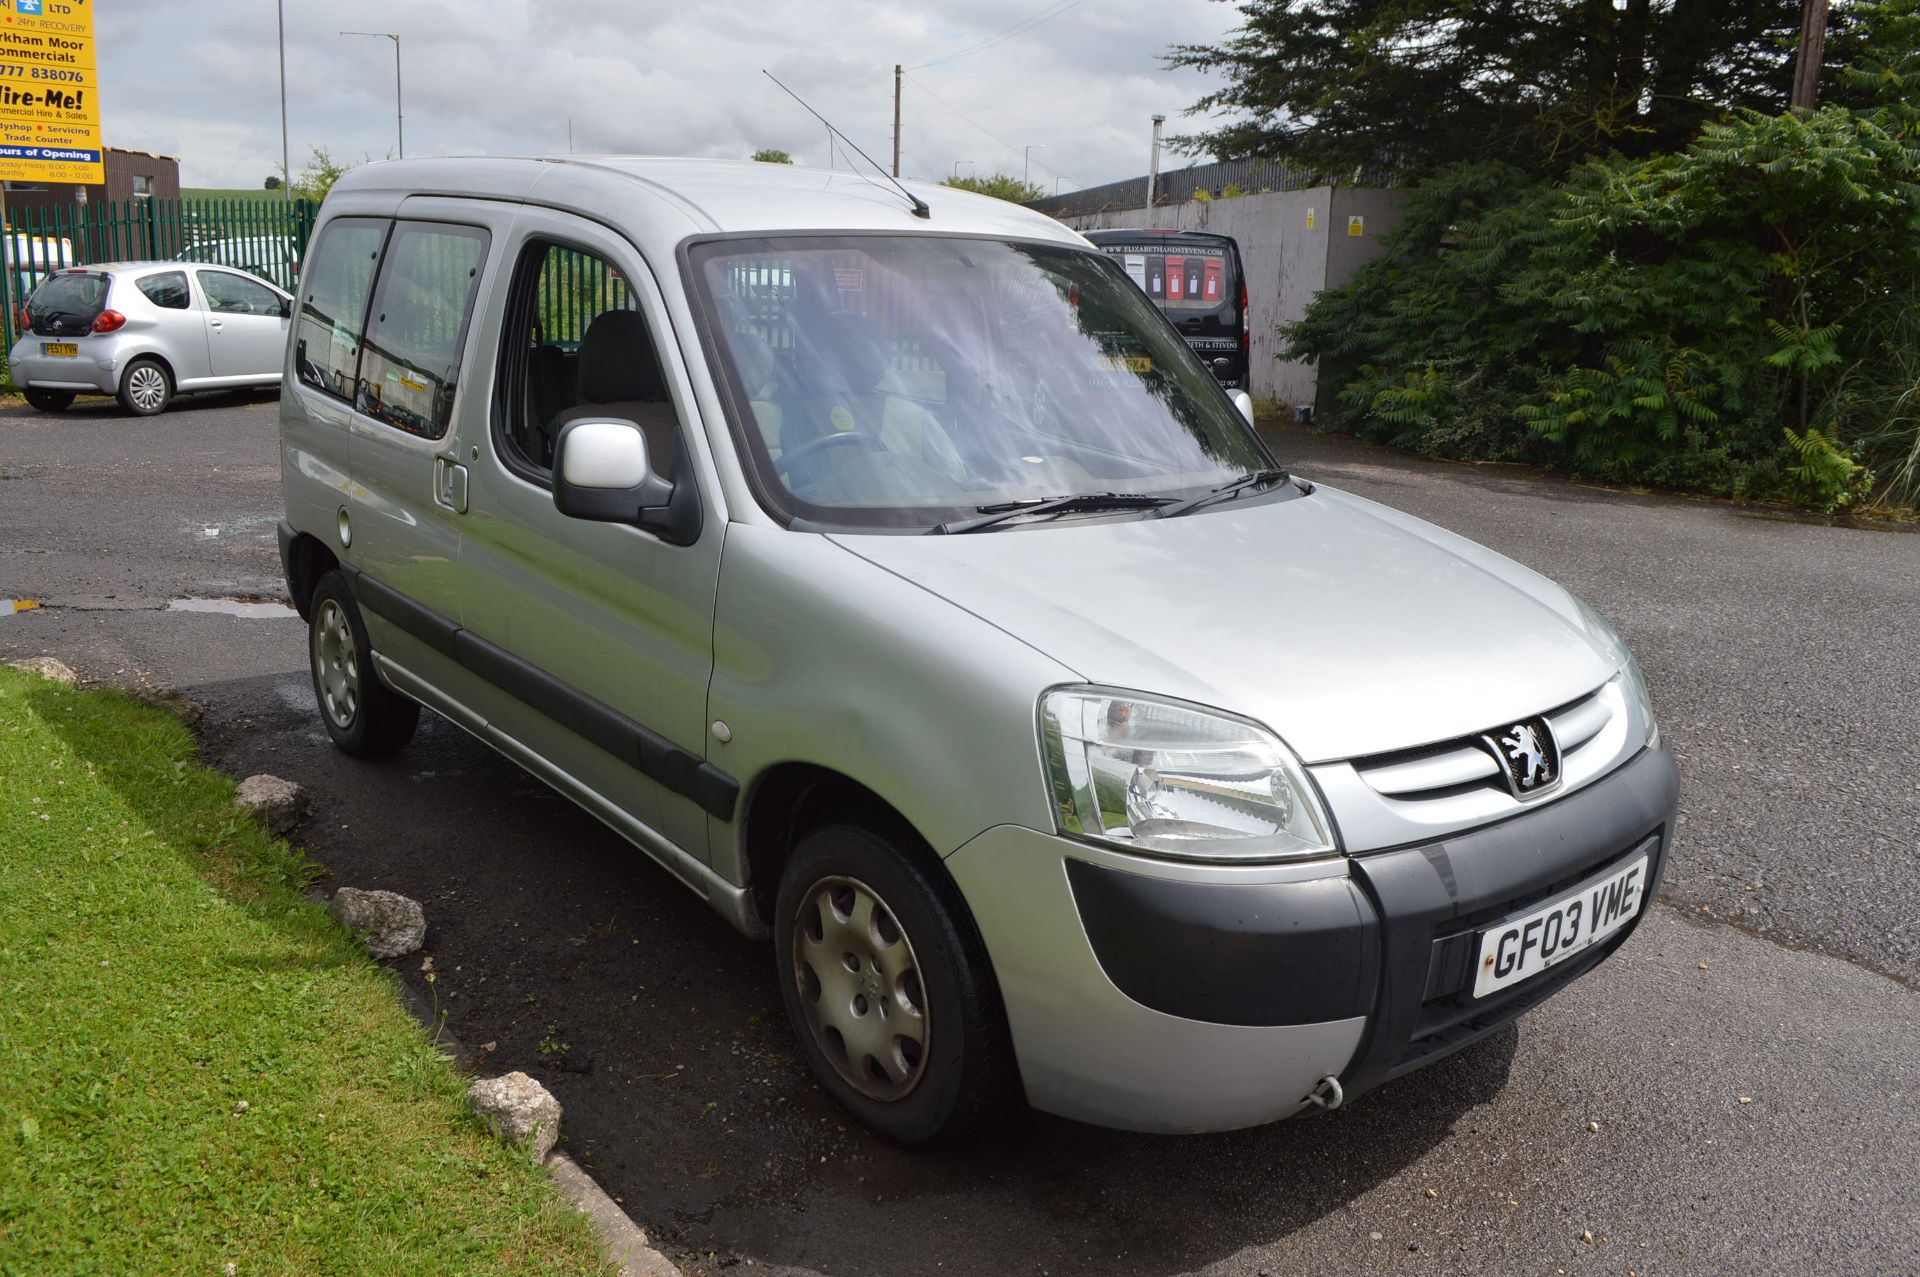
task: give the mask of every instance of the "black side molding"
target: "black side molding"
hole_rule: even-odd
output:
[[[1370,1013],[1378,979],[1379,921],[1371,904],[1349,877],[1337,875],[1303,881],[1251,885],[1180,882],[1101,867],[1069,857],[1065,865],[1081,921],[1101,967],[1121,992],[1149,1008],[1186,1019],[1243,1026],[1283,1026],[1341,1020]]]
[[[605,704],[355,569],[347,568],[348,579],[360,604],[606,752],[630,762],[644,774],[690,800],[718,819],[731,821],[737,803],[739,782],[717,767]]]
[[[456,639],[461,631],[457,624],[418,604],[357,569],[348,569],[349,582],[359,602],[430,646],[456,660],[461,659]]]

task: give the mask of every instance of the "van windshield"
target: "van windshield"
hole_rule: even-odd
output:
[[[763,497],[793,516],[840,525],[925,529],[1005,503],[1096,493],[1180,498],[1199,494],[1272,463],[1262,443],[1176,333],[1113,263],[1083,249],[1001,241],[923,236],[832,236],[713,241],[692,249],[693,281],[712,320],[742,442]]]

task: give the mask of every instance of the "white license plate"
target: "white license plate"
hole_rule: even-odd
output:
[[[1473,997],[1479,998],[1515,984],[1575,956],[1620,929],[1635,917],[1644,903],[1648,860],[1644,855],[1627,867],[1591,882],[1529,914],[1501,922],[1480,935]]]
[[[72,358],[77,357],[77,343],[68,343],[43,342],[41,347],[43,356]]]

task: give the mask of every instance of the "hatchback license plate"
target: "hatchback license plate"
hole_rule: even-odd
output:
[[[77,343],[43,342],[41,348],[43,356],[50,357],[65,357],[70,358],[77,357]]]
[[[1648,858],[1644,855],[1626,867],[1589,883],[1533,912],[1503,922],[1481,933],[1473,997],[1479,998],[1515,984],[1579,954],[1627,924],[1640,910],[1644,902]]]

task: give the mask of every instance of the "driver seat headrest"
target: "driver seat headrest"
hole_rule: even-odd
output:
[[[601,312],[590,321],[579,352],[578,383],[580,396],[585,402],[601,404],[632,401],[664,401],[666,397],[664,379],[645,317],[636,310],[618,309]]]

